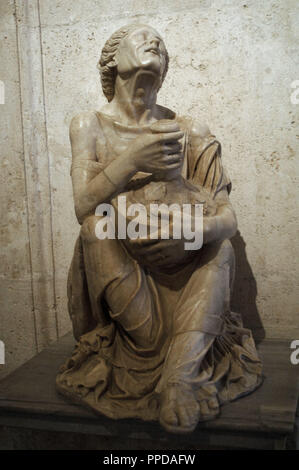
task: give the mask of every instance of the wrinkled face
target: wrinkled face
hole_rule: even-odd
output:
[[[133,73],[137,70],[142,69],[149,70],[155,73],[161,77],[165,68],[166,60],[166,49],[163,41],[160,35],[155,30],[148,26],[140,25],[121,40],[118,50],[115,57],[118,72],[120,76],[124,76]]]

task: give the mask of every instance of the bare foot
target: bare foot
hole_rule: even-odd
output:
[[[167,431],[177,433],[185,433],[192,432],[195,428],[199,420],[200,414],[200,407],[191,388],[186,385],[170,385],[161,395],[160,423]]]

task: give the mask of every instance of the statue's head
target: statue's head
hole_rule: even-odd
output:
[[[98,66],[100,73],[103,92],[109,102],[113,99],[115,90],[115,83],[117,74],[125,78],[130,76],[140,69],[146,70],[157,75],[158,79],[158,90],[161,86],[168,70],[169,57],[164,43],[158,32],[149,26],[141,24],[130,24],[116,31],[108,40],[104,46]]]

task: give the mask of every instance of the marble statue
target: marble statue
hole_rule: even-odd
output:
[[[229,199],[231,183],[222,163],[220,144],[207,126],[157,104],[157,94],[167,73],[169,58],[163,39],[153,28],[140,24],[131,24],[115,32],[105,44],[98,64],[103,92],[109,102],[99,111],[81,113],[72,119],[70,130],[72,161],[71,171],[76,215],[81,228],[75,247],[68,280],[68,306],[77,343],[72,355],[60,369],[56,382],[58,391],[73,401],[89,407],[96,412],[115,419],[131,417],[158,421],[169,432],[184,433],[193,431],[199,421],[209,420],[219,416],[221,405],[254,391],[262,382],[262,366],[257,354],[251,331],[243,327],[240,315],[231,311],[230,302],[234,276],[234,252],[229,240],[237,231],[236,217]],[[122,238],[107,237],[100,239],[96,234],[97,223],[103,216],[96,213],[99,204],[109,204],[117,210],[117,197],[125,194],[127,202],[143,204],[147,208],[151,203],[203,204],[203,245],[195,250],[186,250],[184,236],[163,238],[158,230],[156,237]]]

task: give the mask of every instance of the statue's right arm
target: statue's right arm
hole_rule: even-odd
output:
[[[96,173],[90,173],[87,168],[89,165],[97,167],[96,148],[96,141],[100,133],[99,122],[95,113],[91,112],[88,112],[77,115],[72,119],[70,127],[70,137],[72,152],[72,181],[76,216],[80,224],[84,222],[85,217],[94,213],[96,206],[104,202],[108,202],[123,189],[126,184],[136,172],[136,168],[127,154],[122,155],[114,160],[106,167],[104,172],[100,170]]]

